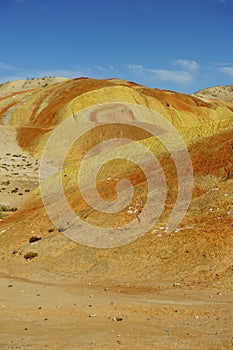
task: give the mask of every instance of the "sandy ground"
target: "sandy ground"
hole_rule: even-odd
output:
[[[0,350],[11,349],[68,349],[141,349],[195,349],[216,350],[233,348],[232,323],[233,312],[232,297],[231,291],[221,288],[221,285],[208,287],[204,284],[199,286],[162,284],[152,290],[135,289],[130,286],[118,287],[111,285],[109,281],[104,283],[96,280],[84,280],[77,278],[68,280],[64,277],[56,275],[39,276],[37,271],[37,278],[28,279],[18,278],[1,273],[0,278],[0,304],[1,312],[0,327],[1,331]]]

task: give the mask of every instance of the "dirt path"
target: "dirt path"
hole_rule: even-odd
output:
[[[1,331],[0,344],[0,349],[55,349],[79,349],[83,350],[90,349],[177,349],[233,349],[232,326],[233,307],[230,293],[225,291],[221,293],[216,290],[190,290],[182,288],[169,289],[165,288],[154,292],[133,293],[132,289],[127,291],[121,291],[110,285],[102,287],[78,280],[59,280],[57,275],[54,281],[37,281],[15,278],[2,274],[0,278],[0,306],[1,312],[0,327]]]

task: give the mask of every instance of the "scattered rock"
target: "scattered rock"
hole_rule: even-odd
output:
[[[121,317],[115,317],[111,319],[114,321],[115,321],[119,322],[123,320],[123,318]]]
[[[181,285],[180,283],[175,283],[174,282],[173,287],[177,287]]]
[[[29,243],[31,243],[41,240],[41,237],[33,236],[29,239]]]
[[[34,252],[29,252],[25,254],[24,257],[26,260],[30,260],[38,256],[38,253]]]

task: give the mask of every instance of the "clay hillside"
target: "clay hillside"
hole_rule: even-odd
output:
[[[133,324],[125,324],[125,330],[114,330],[116,335],[125,333],[125,343],[120,337],[116,338],[118,349],[232,349],[231,335],[232,311],[230,302],[233,284],[233,86],[206,89],[191,95],[149,88],[119,79],[98,80],[83,78],[69,80],[61,78],[41,78],[31,80],[10,82],[0,86],[0,237],[0,272],[10,279],[18,279],[18,283],[28,280],[43,281],[44,285],[53,281],[65,285],[83,284],[89,288],[94,284],[97,291],[119,291],[128,295],[136,293],[144,296],[155,290],[168,293],[167,299],[176,299],[176,305],[156,308],[149,303],[137,305],[137,300],[126,299],[110,310],[107,316],[101,296],[95,310],[80,310],[80,316],[92,323],[102,309],[100,327],[108,329],[108,315],[112,320],[116,316],[122,317],[124,322],[128,317],[133,319]],[[147,232],[132,242],[107,249],[78,243],[65,236],[66,226],[52,224],[44,207],[41,194],[51,192],[50,204],[59,208],[60,198],[54,187],[61,177],[66,198],[75,213],[90,225],[86,232],[87,237],[97,227],[113,227],[117,219],[119,225],[123,225],[135,218],[139,229],[143,224],[140,214],[145,206],[148,190],[146,178],[136,164],[122,160],[115,163],[111,161],[101,168],[96,179],[96,185],[101,197],[110,202],[116,199],[117,180],[128,179],[134,185],[134,193],[131,203],[121,210],[120,214],[101,215],[87,204],[77,186],[77,170],[86,154],[103,141],[119,137],[135,140],[114,148],[141,156],[134,143],[148,148],[158,159],[163,170],[166,183],[166,195],[164,207],[158,220]],[[127,125],[122,128],[105,125],[100,131],[98,127],[82,135],[66,154],[63,169],[59,168],[56,162],[68,141],[63,134],[57,141],[50,159],[46,159],[50,165],[39,183],[41,160],[48,141],[58,127],[68,119],[72,119],[75,127],[79,127],[80,118],[101,119],[105,112],[117,119],[118,112],[135,121],[138,105],[157,112],[173,125],[183,140],[191,158],[194,182],[191,201],[186,213],[173,232],[167,234],[167,224],[176,202],[179,188],[177,169],[171,154],[151,132]],[[151,327],[140,328],[140,316],[149,322],[155,317],[162,319],[174,315],[179,335],[177,339],[170,329],[166,333],[172,340],[168,348],[168,341],[155,339],[147,344],[142,340],[132,341],[130,327],[134,328],[135,339]],[[79,343],[73,342],[71,347],[64,343],[64,349],[113,349],[115,345],[99,335],[97,327],[92,335],[95,346],[87,345],[85,338]],[[114,150],[105,147],[88,155],[87,163],[97,164],[99,160],[114,154]],[[140,121],[152,130],[157,121],[145,113]],[[221,329],[217,340],[206,335],[199,344],[202,327],[212,334]],[[93,113],[85,117],[85,110],[96,106],[105,106],[99,116]],[[187,330],[182,331],[184,322],[189,322],[193,333],[193,340],[186,338]],[[44,342],[34,334],[36,346],[27,349],[43,348]],[[192,300],[183,305],[182,301],[190,290]],[[209,299],[210,294],[219,299],[212,306]],[[202,295],[208,305],[205,310],[200,299]],[[48,318],[56,329],[51,310]],[[220,325],[213,323],[220,317],[225,318]],[[39,325],[39,333],[44,332],[44,325]],[[61,333],[55,331],[50,334],[62,337]],[[51,343],[49,349],[59,349]],[[3,338],[8,341],[6,329]],[[126,106],[132,106],[132,111],[128,110]],[[197,326],[192,322],[202,322]],[[163,326],[153,324],[154,328]],[[217,293],[226,293],[221,297]],[[182,345],[183,338],[187,342]],[[22,341],[19,345],[26,346]],[[91,174],[87,173],[87,180]]]
[[[233,85],[228,85],[230,86],[217,86],[204,89],[200,90],[193,95],[195,96],[203,99],[216,100],[220,100],[232,102],[233,98],[232,96],[233,92]]]

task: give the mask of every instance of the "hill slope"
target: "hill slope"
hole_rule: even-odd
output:
[[[24,82],[11,82],[0,87],[0,216],[0,249],[1,331],[0,348],[57,349],[59,343],[66,350],[81,349],[164,349],[232,349],[233,227],[233,104],[230,91],[226,98],[225,93],[213,98],[212,93],[202,93],[193,96],[147,88],[121,79],[97,80],[84,78],[69,80],[54,79],[45,80],[41,79]],[[171,233],[168,229],[171,218],[177,225]],[[105,236],[99,233],[98,228],[104,229]],[[81,218],[76,226],[76,218]]]
[[[44,146],[56,127],[71,116],[76,117],[85,108],[106,103],[128,103],[147,107],[162,114],[178,130],[190,152],[194,174],[193,200],[185,218],[177,230],[178,234],[165,235],[166,223],[177,198],[177,179],[175,166],[168,151],[160,147],[155,137],[128,127],[122,131],[123,137],[133,138],[157,154],[165,173],[168,193],[165,208],[160,219],[145,237],[129,245],[117,248],[113,251],[103,251],[81,246],[69,240],[54,228],[49,234],[51,224],[42,203],[39,189],[32,194],[21,209],[0,224],[4,232],[1,236],[1,248],[6,256],[6,260],[12,261],[11,251],[21,252],[17,259],[23,263],[23,254],[31,248],[27,241],[33,233],[44,238],[32,248],[38,252],[39,258],[32,261],[41,267],[68,273],[78,269],[80,273],[87,271],[116,279],[130,276],[136,281],[148,283],[158,278],[172,278],[174,274],[191,278],[211,278],[231,267],[232,225],[232,172],[233,162],[232,151],[233,103],[218,100],[208,103],[195,97],[172,92],[146,88],[129,82],[118,80],[94,80],[81,78],[60,82],[30,91],[20,90],[16,96],[10,93],[0,100],[1,109],[0,114],[2,129],[11,127],[17,134],[17,141],[22,153],[17,159],[19,172],[10,174],[10,181],[23,183],[25,168],[33,170],[34,180],[30,190],[38,185],[35,176],[38,169],[35,162],[40,159]],[[74,211],[89,222],[108,225],[115,219],[111,216],[107,219],[98,215],[82,201],[80,192],[76,190],[75,180],[79,162],[88,151],[103,140],[103,134],[106,138],[120,136],[108,126],[100,133],[97,128],[90,134],[84,135],[78,145],[71,150],[66,157],[65,171],[67,178],[64,183],[66,195]],[[138,203],[144,203],[146,194],[145,189],[145,179],[138,168],[121,163],[114,169],[111,165],[104,168],[97,182],[97,188],[101,189],[103,197],[113,201],[117,178],[126,178],[134,181]],[[60,141],[54,150],[54,158],[58,157],[65,145]],[[26,163],[32,157],[31,165],[24,167],[19,161],[23,156],[23,152],[27,154]],[[51,177],[43,185],[50,190],[56,179]],[[208,257],[216,253],[216,260],[208,267]],[[154,122],[143,115],[144,122],[152,126]],[[102,150],[99,156],[94,156],[93,161],[101,157]],[[21,197],[27,198],[28,194],[24,192]],[[2,168],[5,177],[8,170]],[[113,181],[105,180],[112,175]],[[18,191],[11,196],[18,197]],[[71,259],[66,259],[67,253]],[[55,203],[57,198],[54,192]]]

